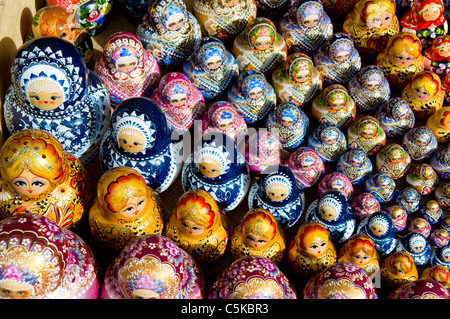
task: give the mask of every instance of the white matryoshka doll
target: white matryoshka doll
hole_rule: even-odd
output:
[[[181,169],[182,161],[180,153],[181,142],[171,140],[171,134],[164,114],[158,105],[153,101],[144,97],[137,97],[125,100],[114,110],[109,128],[102,141],[100,151],[100,158],[104,171],[119,166],[127,166],[136,169],[144,178],[149,186],[158,193],[165,191],[177,177]]]
[[[405,251],[409,253],[412,257],[416,266],[421,266],[425,265],[430,261],[431,255],[431,246],[424,235],[420,233],[416,232],[410,232],[405,236],[400,239],[399,240],[395,251]]]
[[[84,163],[90,161],[96,154],[102,137],[106,130],[111,114],[110,100],[106,89],[98,77],[88,69],[79,51],[73,44],[59,38],[51,37],[43,37],[26,42],[16,53],[12,61],[11,72],[11,85],[6,94],[3,108],[6,125],[10,134],[25,129],[39,129],[44,130],[55,136],[67,151]]]

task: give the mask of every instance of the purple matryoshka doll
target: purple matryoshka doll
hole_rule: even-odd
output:
[[[356,196],[351,199],[350,204],[353,213],[358,223],[364,218],[378,211],[380,211],[381,207],[379,202],[373,194],[366,192],[360,194]]]
[[[437,174],[440,180],[445,181],[450,181],[450,148],[448,149],[440,150],[432,155],[430,159],[430,164],[433,168],[434,170]]]
[[[406,299],[410,300],[415,299],[450,299],[450,293],[442,284],[435,280],[431,279],[419,279],[406,284],[401,286],[397,288],[388,295],[387,299]]]
[[[304,189],[308,188],[316,184],[322,177],[325,171],[325,166],[321,157],[312,149],[308,147],[300,147],[293,153],[287,157],[285,161],[285,165],[289,167],[293,172],[295,176],[297,182],[300,187]]]
[[[375,114],[375,117],[379,122],[387,137],[388,138],[401,138],[408,131],[414,127],[415,123],[415,116],[411,108],[406,100],[399,97],[395,97],[390,99],[384,104],[379,107]]]
[[[268,166],[272,165],[281,164],[282,158],[282,146],[277,136],[270,132],[265,130],[259,130],[249,137],[246,143],[246,151],[245,155],[247,164],[252,175],[256,177],[260,175]]]
[[[403,148],[407,151],[410,156],[412,160],[421,161],[428,160],[434,152],[436,152],[438,148],[438,143],[436,138],[432,132],[428,127],[424,126],[418,126],[420,127],[415,127],[408,131],[403,137],[402,144]]]
[[[339,172],[332,172],[325,175],[319,182],[317,188],[317,193],[319,197],[325,193],[332,190],[336,190],[341,192],[345,195],[348,200],[352,197],[354,189],[352,184],[348,177],[343,174]]]

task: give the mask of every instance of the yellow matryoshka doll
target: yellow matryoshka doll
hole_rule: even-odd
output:
[[[386,259],[385,259],[381,268],[381,272],[382,278],[391,288],[395,288],[408,283],[418,280],[418,273],[417,268],[412,257],[408,252],[404,251],[398,251],[388,256]]]
[[[200,263],[212,262],[216,260],[224,254],[229,238],[229,223],[227,218],[219,208],[215,200],[208,192],[199,189],[196,189],[185,192],[179,199],[175,209],[166,223],[165,236],[171,239],[180,247],[186,251],[191,255]]]
[[[33,129],[27,129],[13,134],[5,141],[0,151],[0,170],[1,174],[0,185],[0,213],[6,217],[20,213],[31,213],[45,216],[56,222],[59,226],[70,228],[74,226],[79,222],[86,210],[89,200],[88,179],[86,170],[79,160],[64,150],[62,146],[54,136],[41,130]]]
[[[450,272],[448,268],[442,265],[437,264],[431,267],[429,267],[422,271],[421,276],[420,274],[420,279],[431,279],[436,281],[443,285],[447,290],[450,290]]]
[[[368,275],[371,276],[376,273],[380,270],[379,257],[376,249],[372,240],[367,235],[361,234],[356,234],[349,238],[349,239],[340,250],[338,258],[338,262],[343,262],[352,263],[356,265],[365,270]]]
[[[257,208],[246,213],[241,221],[234,229],[231,235],[231,252],[234,258],[237,259],[248,256],[259,256],[267,258],[278,265],[284,258],[286,246],[284,232],[278,225],[275,218],[268,210]]]
[[[139,172],[133,168],[124,166],[119,166],[106,171],[100,178],[97,185],[97,195],[89,211],[89,224],[93,237],[100,245],[118,253],[131,241],[140,236],[154,234],[162,235],[163,227],[163,211],[160,199],[157,193],[147,185],[145,180]]]

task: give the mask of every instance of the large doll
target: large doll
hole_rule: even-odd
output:
[[[375,275],[379,272],[380,268],[378,252],[375,248],[373,241],[368,236],[361,234],[355,234],[341,247],[338,258],[338,262],[345,262],[352,263],[364,269],[369,276]]]
[[[417,268],[412,257],[408,252],[404,251],[398,251],[400,252],[395,252],[386,258],[382,264],[381,273],[382,278],[387,284],[391,288],[398,287],[411,282],[415,281],[419,278]]]

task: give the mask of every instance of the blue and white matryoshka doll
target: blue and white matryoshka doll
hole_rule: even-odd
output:
[[[400,191],[396,194],[395,203],[400,206],[409,214],[415,213],[419,210],[421,203],[421,196],[420,194],[415,188],[411,187],[407,187]]]
[[[343,173],[350,180],[352,184],[357,185],[365,182],[373,170],[373,166],[371,161],[366,153],[361,149],[352,149],[347,151],[338,159],[337,164],[337,171]]]
[[[225,133],[219,132],[205,133],[196,143],[193,153],[187,159],[182,169],[182,185],[184,192],[197,189],[201,189],[209,193],[216,201],[220,209],[225,212],[231,211],[237,207],[247,195],[250,184],[250,174],[243,155],[237,149],[235,141]]]
[[[231,87],[227,94],[227,99],[237,110],[248,124],[253,124],[265,118],[269,112],[273,109],[276,104],[276,95],[274,89],[267,81],[263,73],[255,70],[249,70],[240,74],[238,80]]]
[[[155,0],[148,7],[148,11],[137,26],[136,35],[141,41],[143,45],[156,59],[161,66],[171,67],[175,66],[182,65],[192,52],[194,46],[201,38],[201,29],[199,24],[192,13],[188,11],[183,1],[179,0]]]
[[[179,175],[182,163],[180,152],[181,142],[172,142],[171,137],[171,132],[167,124],[166,117],[158,105],[153,101],[144,97],[136,97],[125,100],[114,110],[109,128],[102,140],[100,151],[100,158],[102,166],[105,170],[120,166],[127,166],[136,169],[144,178],[149,186],[158,193],[165,191]]]
[[[402,145],[410,156],[412,160],[421,161],[429,159],[438,148],[437,138],[429,128],[425,126],[421,126],[410,129],[403,137]]]
[[[328,123],[320,123],[314,131],[309,135],[308,140],[308,146],[313,149],[322,159],[324,163],[329,163],[337,161],[342,154],[346,151],[347,147],[347,140],[344,133],[336,126],[332,124]]]
[[[423,234],[416,232],[412,232],[399,239],[396,249],[396,251],[405,251],[409,253],[412,257],[416,266],[420,266],[424,265],[428,263],[431,257],[431,246]]]
[[[365,191],[371,194],[382,204],[390,202],[394,197],[396,193],[396,185],[395,181],[389,173],[383,172],[379,172],[371,175],[365,182],[364,187]]]
[[[268,116],[266,123],[267,129],[279,138],[283,148],[288,150],[297,148],[304,140],[309,130],[309,118],[295,102],[283,102],[276,107]]]
[[[407,132],[414,127],[415,123],[415,116],[412,110],[407,101],[399,97],[395,97],[390,99],[384,104],[379,107],[375,114],[375,118],[379,121],[380,125],[388,138],[401,138]]]
[[[38,129],[43,130],[55,136],[66,150],[85,164],[95,156],[111,116],[111,107],[108,92],[98,77],[88,69],[80,52],[75,46],[67,41],[54,37],[43,37],[26,42],[16,53],[12,61],[11,70],[11,85],[6,94],[4,105],[4,116],[7,128],[10,134],[26,129]]]
[[[260,177],[251,187],[248,198],[248,206],[250,211],[256,208],[265,209],[272,213],[280,227],[285,229],[294,225],[302,216],[305,206],[305,197],[303,191],[296,181],[294,174],[291,169],[284,165],[271,165],[262,172]]]
[[[226,50],[225,46],[219,39],[212,37],[204,37],[195,46],[192,53],[183,65],[183,72],[188,76],[190,80],[201,92],[206,100],[217,99],[225,95],[233,83],[237,80],[239,73],[238,65],[232,54]]]
[[[357,229],[356,233],[361,234],[367,235],[374,243],[376,250],[382,255],[387,255],[393,252],[398,243],[397,234],[397,229],[395,226],[391,216],[387,212],[383,211],[378,211],[369,216],[365,217],[360,223]]]
[[[446,245],[446,246],[434,248],[432,251],[430,260],[431,266],[441,265],[446,267],[446,268],[450,269],[450,245]]]
[[[324,193],[317,199],[312,202],[306,211],[305,220],[308,222],[317,222],[323,225],[327,230],[332,241],[336,243],[343,243],[351,237],[355,229],[356,223],[351,207],[346,197],[342,192],[335,190],[331,190]]]

